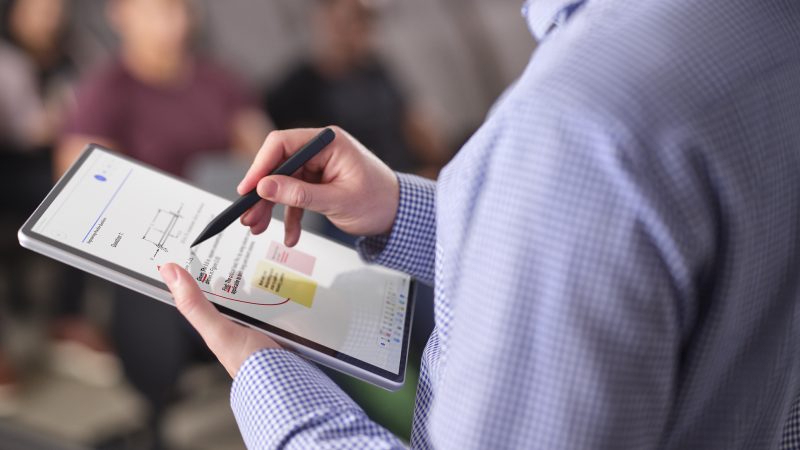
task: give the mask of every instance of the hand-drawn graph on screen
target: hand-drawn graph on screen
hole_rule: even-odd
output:
[[[182,230],[176,230],[176,226],[180,219],[182,219],[181,213],[184,205],[182,203],[176,210],[158,208],[156,213],[150,224],[144,234],[142,239],[154,245],[156,250],[150,259],[153,261],[160,251],[169,253],[169,249],[168,245],[170,241],[175,242],[181,240],[185,234]]]

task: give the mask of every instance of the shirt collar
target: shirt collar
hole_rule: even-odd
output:
[[[526,19],[530,30],[532,34],[537,41],[542,41],[554,25],[560,25],[566,21],[569,17],[579,6],[583,4],[586,0],[527,0],[523,6],[522,10],[522,14]]]

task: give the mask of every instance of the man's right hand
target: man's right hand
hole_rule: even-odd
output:
[[[266,176],[276,167],[319,133],[322,129],[303,129],[275,131],[269,134],[245,177],[238,187],[238,192],[243,195],[255,188],[263,199],[242,216],[241,223],[250,227],[253,234],[260,234],[268,227],[274,203],[286,204],[285,219],[285,246],[294,246],[300,238],[302,213],[305,208],[326,215],[332,223],[345,232],[356,235],[390,234],[399,206],[399,182],[393,171],[350,135],[338,127],[331,127],[336,133],[335,140],[308,162],[292,176]]]

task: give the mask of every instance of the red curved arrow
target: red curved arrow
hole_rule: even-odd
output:
[[[288,298],[284,301],[279,303],[271,304],[258,303],[245,301],[227,297],[222,296],[211,292],[205,291],[201,289],[201,291],[218,297],[233,301],[250,304],[254,305],[265,306],[275,306],[284,304],[291,300]]]

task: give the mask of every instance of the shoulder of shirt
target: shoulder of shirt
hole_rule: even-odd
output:
[[[325,81],[317,72],[309,61],[305,61],[290,68],[279,80],[275,85],[268,88],[265,93],[265,101],[268,108],[279,109],[285,108],[292,103],[294,108],[298,106],[298,98],[302,97],[308,99],[316,95],[316,91],[324,85]],[[307,104],[307,101],[302,103]]]
[[[550,114],[579,114],[610,122],[620,118],[626,127],[647,129],[673,121],[683,120],[707,108],[730,94],[739,85],[782,61],[791,46],[799,33],[788,31],[788,23],[772,24],[781,18],[776,11],[744,0],[697,2],[690,0],[633,2],[632,1],[589,2],[566,24],[551,35],[536,51],[533,60],[515,87],[516,94],[505,102],[510,109],[523,112]],[[618,7],[621,2],[627,4],[627,8]]]
[[[283,74],[274,90],[279,90],[296,85],[307,86],[309,83],[314,84],[319,84],[324,82],[322,78],[313,66],[309,61],[305,61],[292,67]]]
[[[213,59],[209,57],[200,55],[195,57],[194,62],[194,69],[196,72],[196,76],[207,79],[224,81],[227,84],[232,84],[238,86],[244,86],[245,84],[242,78],[239,74]]]
[[[88,93],[92,93],[103,94],[110,91],[121,92],[122,88],[130,84],[134,81],[132,77],[123,65],[119,58],[113,57],[100,61],[86,71],[79,83],[78,94],[79,98]],[[117,97],[120,95],[116,94],[112,97]]]

